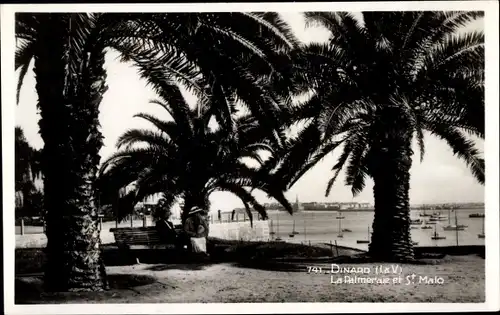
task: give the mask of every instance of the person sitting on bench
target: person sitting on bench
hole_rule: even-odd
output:
[[[159,210],[156,214],[157,215],[156,228],[160,237],[161,242],[168,242],[172,240],[177,238],[177,234],[174,228],[174,226],[172,222],[168,220],[170,216],[169,212],[163,209]]]

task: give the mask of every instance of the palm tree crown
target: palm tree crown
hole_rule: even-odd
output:
[[[211,107],[197,104],[196,108],[190,108],[184,99],[176,85],[170,84],[168,89],[161,92],[161,99],[153,102],[163,107],[169,113],[173,120],[166,121],[150,115],[142,113],[135,116],[145,119],[153,124],[157,130],[130,129],[119,138],[117,146],[125,149],[118,152],[105,161],[101,167],[100,184],[104,197],[116,195],[116,190],[133,183],[135,188],[121,199],[119,218],[131,212],[134,204],[148,196],[157,193],[163,193],[163,206],[169,208],[176,202],[184,200],[183,218],[194,205],[209,210],[209,194],[218,191],[228,191],[240,198],[250,215],[250,206],[266,218],[265,209],[246,188],[261,190],[276,199],[291,211],[291,206],[284,196],[282,187],[270,185],[271,176],[258,168],[248,166],[243,159],[248,158],[262,164],[261,151],[272,153],[271,141],[255,119],[249,115],[232,116],[236,126],[236,135],[228,136],[224,129],[216,124],[212,125],[214,115]],[[108,202],[112,202],[112,198],[108,198]],[[135,144],[144,144],[139,147]]]
[[[369,154],[381,139],[405,133],[416,136],[422,159],[424,154],[424,130],[446,141],[457,156],[465,161],[478,181],[484,184],[484,160],[467,135],[484,138],[484,33],[475,31],[456,35],[457,30],[468,22],[482,16],[481,12],[363,12],[363,24],[349,13],[308,12],[305,17],[310,24],[319,23],[332,32],[328,43],[307,45],[296,53],[297,69],[301,70],[298,82],[312,87],[315,92],[308,102],[293,112],[292,118],[307,119],[306,127],[298,135],[295,142],[305,145],[315,139],[318,146],[309,146],[301,152],[310,163],[301,164],[296,174],[300,175],[340,144],[344,144],[343,153],[334,168],[335,175],[328,185],[327,193],[342,167],[348,165],[347,185],[351,185],[356,195],[364,186],[364,176],[369,174],[366,165]],[[292,176],[290,186],[301,176]]]

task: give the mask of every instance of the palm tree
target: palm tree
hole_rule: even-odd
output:
[[[94,184],[100,158],[98,153],[103,143],[98,121],[99,105],[106,90],[104,63],[105,48],[117,49],[124,59],[134,61],[141,73],[155,89],[161,88],[166,73],[195,92],[201,90],[192,79],[202,77],[216,89],[212,92],[222,98],[236,96],[263,120],[274,126],[278,125],[273,116],[279,100],[271,99],[258,82],[269,77],[281,77],[274,61],[285,59],[286,53],[294,44],[286,25],[274,14],[249,13],[205,14],[76,14],[18,13],[16,17],[16,35],[18,43],[15,59],[15,66],[19,73],[18,95],[30,63],[33,58],[40,115],[39,128],[44,144],[41,161],[44,178],[45,204],[47,211],[47,237],[45,283],[48,290],[99,290],[106,287],[104,266],[101,259]],[[216,110],[218,119],[231,126],[230,108],[221,101]],[[260,65],[259,71],[246,71],[250,62]],[[229,67],[219,67],[221,63]]]
[[[346,184],[351,186],[354,196],[365,187],[366,175],[374,180],[375,215],[369,255],[378,260],[406,260],[414,257],[409,230],[409,184],[412,159],[412,140],[416,138],[422,159],[424,155],[424,130],[443,140],[452,148],[455,155],[465,161],[478,181],[484,185],[484,161],[468,134],[484,138],[484,34],[473,30],[458,35],[457,30],[471,21],[483,16],[482,12],[463,12],[363,12],[362,21],[351,14],[342,12],[309,12],[305,14],[308,24],[321,24],[330,31],[331,35],[327,43],[307,45],[297,52],[295,59],[297,75],[294,82],[303,89],[311,91],[312,96],[303,104],[290,110],[287,120],[296,122],[297,117],[305,125],[292,141],[289,152],[282,159],[282,166],[276,172],[290,187],[310,168],[337,147],[343,146],[339,159],[333,167],[334,175],[328,183],[326,191],[327,196],[340,171],[346,166]]]
[[[285,196],[282,187],[271,185],[271,177],[257,167],[248,166],[243,159],[248,158],[262,165],[262,151],[272,154],[272,140],[252,115],[232,115],[236,126],[236,135],[230,136],[217,124],[211,126],[211,119],[215,117],[212,110],[217,104],[197,104],[196,108],[190,108],[184,99],[178,87],[172,83],[168,90],[161,94],[161,99],[153,102],[160,105],[168,112],[172,119],[166,121],[150,115],[142,113],[135,115],[152,123],[158,131],[131,128],[118,139],[117,148],[122,150],[116,153],[103,163],[100,173],[99,186],[103,196],[103,203],[112,203],[117,191],[122,188],[131,185],[135,186],[120,200],[118,218],[121,219],[132,212],[135,204],[149,195],[162,193],[162,207],[169,209],[177,202],[183,203],[181,217],[183,223],[192,207],[199,207],[208,211],[209,207],[209,196],[215,191],[225,191],[233,193],[242,201],[252,222],[251,206],[264,218],[268,218],[265,209],[252,195],[252,190],[261,190],[282,204],[291,214],[292,208]],[[222,101],[214,96],[213,102]],[[233,102],[231,106],[238,106]]]

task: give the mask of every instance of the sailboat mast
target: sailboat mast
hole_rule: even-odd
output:
[[[458,235],[459,237],[458,221],[456,211],[454,211],[455,217],[455,223],[456,239],[456,245],[459,246],[459,242]]]
[[[277,217],[277,232],[279,238],[279,214],[280,214],[278,210]]]
[[[306,215],[304,215],[304,238],[305,242],[307,240],[306,227]]]

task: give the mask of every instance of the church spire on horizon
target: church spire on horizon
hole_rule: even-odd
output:
[[[296,198],[295,204],[293,208],[294,212],[297,212],[302,210],[303,209],[300,205],[298,195],[297,193]]]

